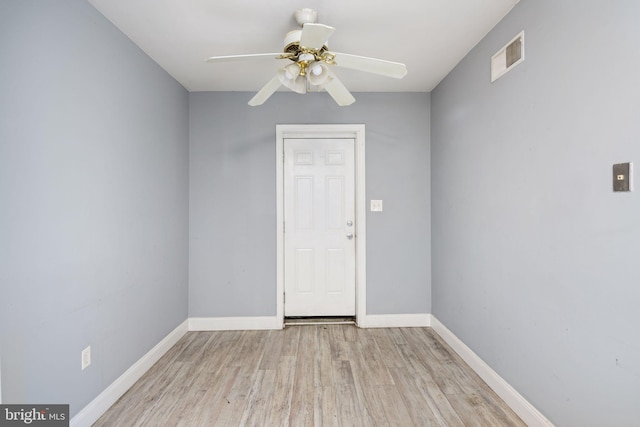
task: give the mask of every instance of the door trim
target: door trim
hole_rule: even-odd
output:
[[[277,253],[276,280],[276,317],[284,328],[284,140],[288,138],[354,138],[355,148],[355,211],[356,227],[355,231],[356,241],[355,253],[356,261],[356,323],[364,321],[366,314],[366,217],[365,152],[365,124],[341,124],[339,125],[276,125],[276,171],[277,221],[276,228],[277,234],[276,249]]]

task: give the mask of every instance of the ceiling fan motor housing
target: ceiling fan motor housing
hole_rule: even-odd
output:
[[[297,53],[299,46],[299,42],[301,38],[302,30],[294,30],[287,33],[284,40],[284,53]]]
[[[283,52],[289,54],[293,54],[288,58],[294,61],[298,61],[299,57],[306,49],[303,51],[300,46],[300,42],[302,30],[294,30],[287,33],[284,40],[284,47]],[[322,56],[328,49],[327,43],[320,48],[316,50],[312,50],[314,54],[318,56]]]

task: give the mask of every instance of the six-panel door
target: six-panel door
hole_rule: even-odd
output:
[[[284,239],[285,263],[285,316],[351,316],[355,314],[355,198],[354,139],[284,139],[284,200],[285,234]]]

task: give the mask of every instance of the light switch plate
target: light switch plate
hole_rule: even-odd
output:
[[[632,177],[633,167],[632,163],[622,163],[618,164],[613,164],[613,192],[627,192],[632,191]]]
[[[91,363],[91,346],[89,346],[82,350],[81,357],[81,369],[83,370],[87,368]]]
[[[383,201],[381,200],[371,200],[371,203],[370,208],[371,212],[382,212],[383,210]]]

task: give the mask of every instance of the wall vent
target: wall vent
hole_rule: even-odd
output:
[[[506,45],[491,57],[491,82],[493,82],[526,59],[525,58],[524,51],[524,30]]]

